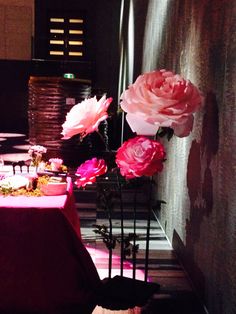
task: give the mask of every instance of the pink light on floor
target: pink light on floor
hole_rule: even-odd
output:
[[[16,162],[24,160],[28,160],[29,158],[29,154],[27,153],[6,153],[1,154],[1,156],[2,157],[4,161],[12,162]]]
[[[85,246],[88,251],[97,269],[100,279],[103,279],[108,277],[108,265],[109,255],[108,251],[99,250],[95,248],[89,246]],[[120,275],[120,257],[117,255],[113,254],[112,257],[112,270],[111,277],[113,277],[117,275]],[[123,273],[124,277],[132,278],[133,274],[133,268],[132,263],[128,262],[129,261],[124,261],[124,269]],[[144,280],[144,273],[141,269],[136,269],[136,279],[140,280]]]
[[[17,145],[11,146],[16,149],[24,150],[28,151],[31,145],[27,144],[23,144],[25,145]]]
[[[15,133],[11,133],[5,132],[7,133],[0,133],[0,137],[11,138],[17,137],[17,138],[21,137],[25,137],[26,135],[27,134]]]

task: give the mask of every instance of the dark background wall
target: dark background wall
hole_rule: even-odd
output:
[[[87,52],[81,62],[78,63],[77,69],[75,68],[75,75],[81,76],[79,65],[81,63],[83,68],[88,67],[88,74],[83,71],[82,76],[86,75],[91,77],[95,88],[101,88],[115,95],[117,93],[115,87],[117,83],[119,60],[119,23],[120,1],[114,0],[103,0],[95,1],[91,0],[81,1],[67,0],[69,1],[43,0],[35,0],[35,25],[34,52],[33,59],[46,59],[46,55],[45,51],[47,28],[48,26],[46,22],[49,12],[59,10],[71,12],[81,11],[84,12],[86,19],[86,38]]]
[[[236,173],[236,142],[235,138],[236,120],[235,84],[236,80],[235,37],[236,23],[236,2],[225,0],[203,0],[199,1],[191,0],[148,0],[147,14],[143,1],[136,0],[136,5],[139,12],[143,11],[146,17],[143,47],[142,72],[164,68],[171,70],[182,75],[193,82],[202,91],[205,98],[204,106],[195,116],[193,132],[186,138],[173,137],[170,141],[165,140],[166,160],[163,173],[158,174],[156,196],[167,202],[161,209],[159,219],[175,249],[189,274],[200,296],[204,301],[210,314],[236,314],[236,252],[235,248],[236,236],[236,187],[235,183]]]
[[[0,81],[0,108],[1,112],[0,117],[0,131],[19,132],[28,132],[27,106],[28,108],[28,81],[30,73],[31,64],[30,61],[4,60],[0,60],[0,74],[1,72]]]
[[[20,54],[13,59],[9,59],[7,55],[0,59],[0,104],[1,108],[0,123],[0,131],[12,131],[27,132],[28,128],[28,119],[27,115],[28,101],[28,81],[30,76],[60,76],[67,72],[75,73],[76,77],[81,78],[91,79],[94,93],[107,93],[107,97],[113,97],[113,102],[110,109],[112,115],[116,115],[117,103],[118,70],[119,64],[119,23],[120,1],[114,0],[103,0],[95,1],[91,0],[81,1],[66,0],[68,1],[44,0],[36,0],[33,7],[31,0],[23,2],[23,7],[30,7],[32,12],[31,27],[33,31],[28,43],[31,47],[31,56],[26,60],[22,60]],[[88,48],[89,52],[86,58],[81,61],[73,61],[48,60],[44,54],[45,48],[45,38],[47,23],[48,12],[52,9],[68,10],[69,7],[71,11],[82,10],[86,13],[87,21]],[[116,118],[110,125],[111,136],[115,138]],[[4,10],[11,5],[11,1],[1,6]],[[17,7],[13,4],[13,9]],[[16,46],[11,48],[16,50]]]

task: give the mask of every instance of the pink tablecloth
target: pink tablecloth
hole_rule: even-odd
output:
[[[78,235],[79,220],[74,205],[71,182],[69,178],[67,194],[62,196],[28,197],[0,197],[0,313],[49,314],[81,313],[86,314],[91,313],[96,304],[96,298],[97,292],[100,288],[101,282],[94,264],[89,254]]]
[[[61,211],[72,225],[76,232],[79,237],[81,236],[80,227],[80,223],[79,216],[76,209],[75,204],[72,181],[70,177],[67,178],[68,183],[67,188],[67,193],[63,195],[51,196],[30,197],[26,196],[4,196],[0,195],[0,208],[14,208],[19,210],[23,208],[28,210],[37,209],[41,211],[41,212],[45,211],[49,211],[51,209],[57,209]]]

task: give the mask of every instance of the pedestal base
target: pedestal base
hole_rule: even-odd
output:
[[[139,280],[118,276],[113,277],[115,278],[108,279],[104,279],[103,284],[99,298],[98,305],[106,309],[115,311],[120,310],[127,310],[123,313],[137,313],[135,312],[127,312],[136,307],[141,307],[145,305],[154,293],[158,292],[160,287],[157,283],[146,282]]]

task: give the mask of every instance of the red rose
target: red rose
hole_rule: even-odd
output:
[[[137,136],[134,138],[130,139],[124,143],[118,150],[116,156],[116,162],[119,168],[122,175],[128,179],[144,176],[151,176],[156,173],[162,171],[165,154],[164,148],[162,144],[154,140],[152,140],[144,136]]]
[[[79,187],[84,187],[88,184],[92,184],[96,181],[96,177],[99,176],[103,175],[107,171],[107,167],[104,160],[102,159],[93,158],[90,160],[88,160],[79,166],[76,172],[76,176],[78,177],[76,181],[76,185]]]

